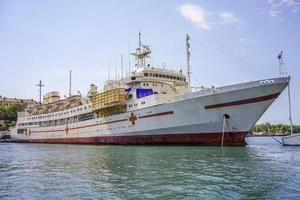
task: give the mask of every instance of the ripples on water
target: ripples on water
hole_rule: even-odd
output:
[[[216,147],[146,146],[105,146],[83,145],[16,144],[12,143],[0,144],[0,199],[283,199],[300,199],[300,147],[285,147],[270,141],[270,138],[249,138],[250,145],[243,147]]]

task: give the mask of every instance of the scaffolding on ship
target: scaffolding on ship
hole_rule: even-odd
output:
[[[110,90],[96,94],[91,97],[92,107],[96,114],[101,117],[117,114],[126,112],[125,92],[125,88],[116,88],[111,90]]]

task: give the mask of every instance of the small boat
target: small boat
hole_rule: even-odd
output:
[[[12,141],[10,136],[10,132],[0,132],[0,142],[8,142]]]
[[[288,136],[282,137],[282,144],[285,146],[300,146],[300,133],[296,133],[298,134],[292,134]]]

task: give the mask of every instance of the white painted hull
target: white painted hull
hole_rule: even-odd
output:
[[[292,135],[283,137],[282,140],[282,144],[285,146],[300,146],[300,134],[294,134]]]
[[[95,143],[100,144],[104,143],[113,144],[192,144],[215,145],[220,144],[223,125],[223,115],[226,114],[230,115],[229,124],[230,130],[226,129],[224,145],[245,145],[244,137],[251,129],[263,114],[275,100],[280,93],[284,90],[288,82],[288,78],[281,78],[266,84],[260,81],[245,83],[219,88],[220,92],[210,94],[192,93],[184,98],[180,98],[172,102],[149,107],[129,112],[102,118],[93,119],[61,126],[43,127],[28,127],[28,134],[18,134],[16,129],[12,131],[11,135],[13,139],[24,142],[74,143]],[[132,114],[137,117],[134,123],[128,119]]]

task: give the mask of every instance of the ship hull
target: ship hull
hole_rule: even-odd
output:
[[[93,137],[63,138],[34,139],[30,140],[23,140],[18,142],[33,143],[51,143],[74,144],[99,144],[122,145],[199,145],[214,146],[221,145],[222,137],[222,133],[189,133],[187,134],[184,133],[180,134],[166,134],[154,135],[150,135],[118,136],[111,136]],[[245,139],[246,132],[230,132],[225,134],[224,132],[223,145],[228,146],[242,146],[246,144]]]
[[[293,135],[286,136],[282,138],[282,144],[285,146],[300,146],[300,134],[291,134]]]
[[[289,78],[279,78],[268,81],[260,81],[238,84],[221,88],[219,91],[207,94],[193,93],[170,103],[166,103],[103,118],[99,118],[60,126],[44,127],[27,127],[27,134],[17,134],[17,127],[11,134],[14,139],[20,142],[56,143],[97,144],[146,145],[221,145],[223,132],[224,132],[223,145],[246,145],[245,136],[280,94],[287,86]],[[147,104],[147,97],[144,99]],[[228,119],[223,118],[227,115]]]

